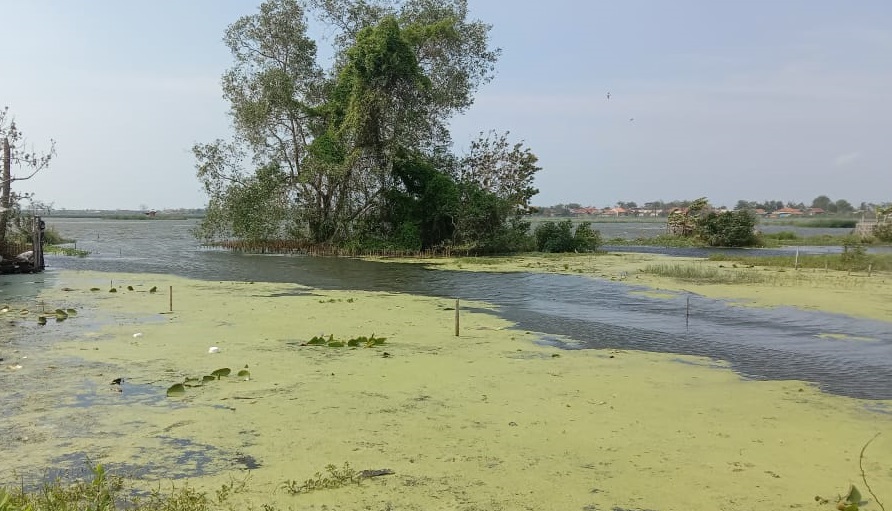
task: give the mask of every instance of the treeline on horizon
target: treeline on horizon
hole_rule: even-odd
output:
[[[733,210],[747,210],[770,214],[785,209],[798,210],[805,213],[845,215],[858,214],[877,214],[890,206],[890,202],[883,203],[861,202],[857,208],[845,199],[833,200],[825,195],[819,195],[808,204],[801,202],[775,200],[753,201],[741,199],[734,205]],[[562,203],[550,206],[536,206],[532,208],[532,214],[546,216],[573,216],[583,214],[615,214],[616,210],[625,210],[624,214],[640,214],[648,216],[668,216],[674,210],[689,208],[696,199],[691,200],[655,201],[645,202],[640,204],[634,201],[618,201],[613,205],[602,208],[595,208],[577,203]],[[717,209],[732,209],[725,206],[712,205]]]

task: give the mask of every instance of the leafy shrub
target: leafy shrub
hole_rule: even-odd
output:
[[[883,224],[879,224],[875,226],[873,232],[873,236],[878,240],[882,242],[892,243],[892,223],[885,223]]]
[[[568,219],[558,223],[552,222],[545,222],[536,227],[534,234],[537,249],[542,252],[558,253],[563,252],[584,252],[596,250],[601,244],[600,232],[591,229],[591,222],[583,222],[577,226],[574,233],[572,221]]]
[[[755,216],[749,210],[738,210],[719,213],[711,212],[698,221],[697,231],[700,237],[711,246],[733,247],[752,246],[757,243],[757,238],[754,230],[756,221]]]

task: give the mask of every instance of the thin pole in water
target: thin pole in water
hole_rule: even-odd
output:
[[[458,337],[460,336],[460,326],[459,299],[456,299],[455,304],[455,336]]]
[[[689,326],[690,306],[690,296],[689,294],[686,298],[686,316],[685,314],[686,322],[686,328],[690,327]]]
[[[173,285],[169,286],[169,311],[172,312],[173,310]]]
[[[799,266],[799,250],[797,247],[795,256],[794,269],[798,270]]]

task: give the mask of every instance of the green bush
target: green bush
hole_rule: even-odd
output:
[[[892,243],[892,223],[886,223],[880,224],[874,227],[873,234],[874,237],[881,242]]]
[[[549,221],[543,223],[536,227],[534,234],[537,251],[554,253],[573,252],[587,252],[596,250],[601,244],[600,232],[591,229],[591,222],[583,222],[577,226],[574,233],[572,221],[568,219],[557,223]]]
[[[754,230],[756,221],[755,215],[747,210],[738,210],[719,213],[711,212],[698,221],[697,232],[704,241],[711,246],[732,247],[754,246],[758,241]]]

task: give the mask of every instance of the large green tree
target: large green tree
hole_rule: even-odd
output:
[[[519,225],[517,216],[528,208],[533,174],[538,170],[535,155],[520,144],[510,146],[505,136],[483,137],[464,159],[450,155],[449,118],[471,106],[476,90],[492,78],[499,51],[489,46],[489,25],[469,19],[466,0],[408,0],[403,2],[354,0],[267,0],[257,13],[241,18],[228,28],[224,40],[234,56],[234,65],[223,77],[224,96],[228,99],[236,136],[232,142],[219,141],[194,146],[199,177],[209,197],[208,215],[199,232],[204,238],[235,237],[261,239],[284,235],[302,237],[315,242],[342,242],[389,236],[423,246],[472,241],[482,234],[469,226],[485,215],[490,219],[490,232]],[[334,34],[334,55],[331,68],[325,71],[317,62],[317,44],[307,35],[308,19],[313,14]]]

